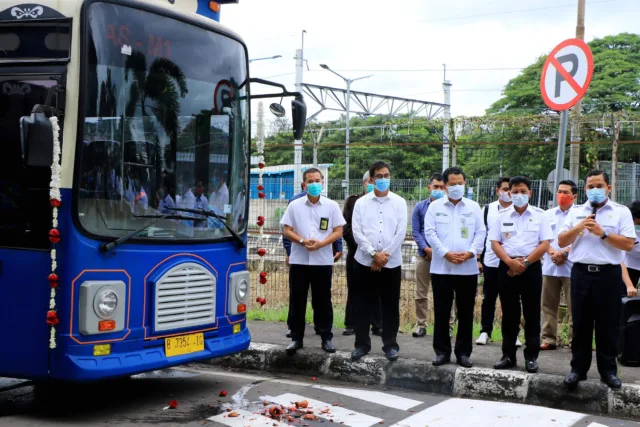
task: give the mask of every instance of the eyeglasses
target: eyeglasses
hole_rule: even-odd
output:
[[[388,173],[384,175],[380,174],[378,174],[374,176],[374,179],[378,180],[379,179],[388,179],[390,178],[390,174]]]

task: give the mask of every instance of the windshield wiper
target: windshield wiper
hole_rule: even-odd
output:
[[[193,221],[197,220],[196,218],[184,216],[174,215],[142,215],[134,217],[143,218],[152,218],[154,219],[142,227],[126,235],[121,237],[114,241],[109,243],[105,243],[100,246],[100,252],[105,253],[110,251],[119,245],[125,242],[134,237],[159,221],[163,219],[173,219],[188,220]]]
[[[166,209],[182,212],[192,213],[209,217],[213,217],[219,220],[225,227],[234,238],[239,248],[245,248],[246,246],[241,236],[237,234],[234,230],[232,230],[226,222],[224,217],[215,213],[215,212],[209,210],[199,209],[173,208],[168,208]]]

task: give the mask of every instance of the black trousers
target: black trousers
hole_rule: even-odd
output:
[[[483,299],[481,309],[481,332],[487,333],[491,339],[491,337],[494,325],[496,304],[499,286],[498,269],[497,267],[488,267],[483,264],[483,273],[484,277],[483,288]]]
[[[331,298],[331,291],[333,266],[319,266],[297,265],[291,264],[289,273],[290,297],[289,312],[291,316],[290,323],[293,341],[303,341],[305,328],[305,318],[309,286],[311,286],[312,300],[315,327],[319,331],[323,341],[331,340],[333,336],[331,331],[333,323],[333,308]]]
[[[369,334],[370,320],[370,307],[377,307],[382,299],[382,332],[383,352],[392,349],[400,350],[397,341],[397,335],[399,330],[400,316],[399,306],[400,302],[401,266],[391,269],[383,268],[381,272],[373,272],[369,266],[364,266],[356,261],[354,271],[354,295],[355,299],[354,304],[355,311],[356,331],[355,347],[367,351],[371,351],[371,342]]]
[[[619,352],[617,348],[622,301],[621,297],[624,287],[620,265],[601,266],[601,272],[589,272],[587,265],[575,263],[572,269],[571,276],[571,300],[573,324],[572,358],[571,365],[573,372],[586,375],[590,368],[592,357],[592,343],[594,324],[595,329],[596,354],[598,371],[603,376],[617,373],[617,365],[616,358]]]
[[[347,297],[345,313],[345,324],[346,328],[351,328],[355,329],[355,324],[354,293],[354,284],[355,280],[354,273],[356,247],[355,249],[349,249],[346,260]],[[381,329],[381,323],[382,325],[381,317],[382,305],[380,299],[379,304],[370,307],[371,326],[375,329]]]
[[[458,322],[458,328],[454,350],[456,357],[471,356],[472,347],[473,315],[477,290],[478,275],[449,275],[431,274],[435,313],[433,347],[436,355],[443,355],[449,357],[451,353],[451,340],[449,336],[449,321],[455,293],[456,310]]]
[[[640,280],[640,270],[633,269],[627,267],[630,278],[633,285],[636,289],[638,285],[638,281]]]
[[[524,356],[526,360],[537,359],[540,351],[541,314],[542,270],[541,261],[531,264],[520,276],[509,277],[507,273],[510,268],[501,261],[498,268],[499,288],[499,296],[503,313],[502,326],[503,342],[502,347],[503,355],[509,357],[515,362],[517,349],[516,342],[519,332],[521,315],[524,315],[525,323],[525,334],[526,346],[524,350]]]

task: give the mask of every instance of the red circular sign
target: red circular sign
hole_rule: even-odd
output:
[[[232,106],[230,104],[234,97],[234,92],[232,84],[227,80],[221,80],[218,84],[215,89],[214,96],[214,108],[215,114],[221,114],[224,107]]]

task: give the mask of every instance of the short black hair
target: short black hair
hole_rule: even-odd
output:
[[[510,190],[514,187],[513,186],[521,184],[525,184],[530,191],[532,188],[532,186],[531,182],[528,177],[524,176],[514,176],[516,177],[511,178],[509,182],[509,186]]]
[[[607,185],[611,184],[610,183],[609,175],[605,171],[596,169],[592,170],[586,175],[585,182],[589,177],[598,176],[602,175],[604,180]]]
[[[510,177],[505,176],[501,176],[496,182],[496,188],[501,188],[502,184],[506,182],[507,183],[511,182],[510,181]]]
[[[571,187],[572,194],[575,195],[578,193],[578,189],[576,184],[571,180],[563,180],[558,184],[558,188],[561,185],[566,185]]]
[[[462,170],[460,168],[456,167],[450,167],[445,170],[442,175],[443,175],[443,180],[445,184],[448,182],[448,179],[450,175],[462,175],[464,180],[466,180],[466,176]]]
[[[383,161],[376,161],[376,162],[372,164],[369,170],[369,174],[371,179],[375,179],[375,172],[380,169],[387,168],[390,172],[390,168],[389,164]]]
[[[640,200],[636,200],[629,204],[628,207],[631,212],[634,219],[640,219]]]
[[[320,169],[313,167],[306,169],[303,173],[302,181],[305,182],[306,182],[306,178],[308,174],[315,173],[319,173],[321,177],[321,179],[324,179],[324,177]]]
[[[439,181],[443,181],[443,177],[442,174],[438,173],[434,173],[430,178],[429,180],[429,184],[431,184],[434,180]]]

